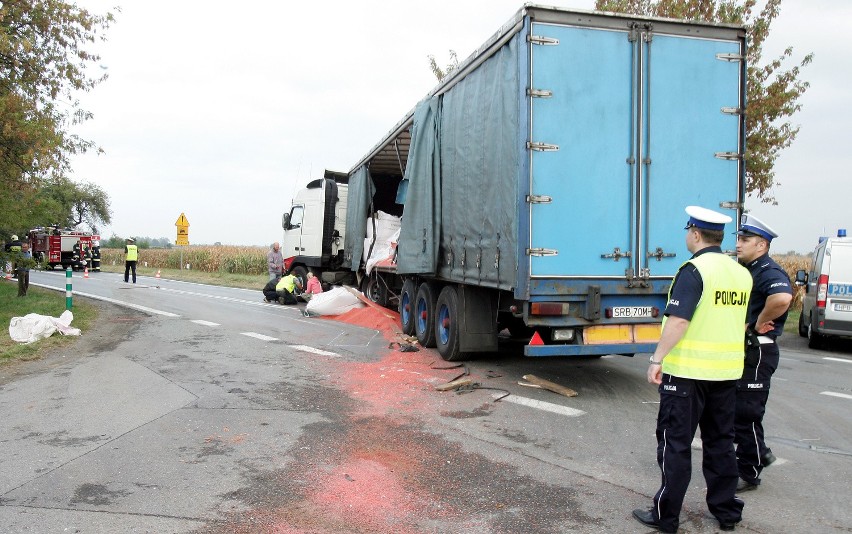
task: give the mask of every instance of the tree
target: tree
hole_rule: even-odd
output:
[[[109,224],[111,220],[108,195],[97,185],[85,182],[77,183],[65,178],[47,180],[43,187],[41,196],[43,201],[52,200],[56,211],[49,222],[72,228],[85,224],[93,233],[98,233],[98,227],[101,223]]]
[[[439,67],[435,58],[432,54],[427,56],[430,63],[430,68],[439,82],[443,81],[446,77],[457,69],[459,65],[459,63],[456,52],[453,50],[449,50],[450,63],[444,68]]]
[[[106,78],[106,74],[91,75],[87,69],[98,62],[99,57],[86,48],[92,44],[105,39],[103,34],[114,20],[113,14],[95,15],[76,5],[58,0],[4,0],[0,5],[0,204],[4,209],[0,222],[0,227],[5,227],[21,218],[15,207],[29,206],[37,199],[42,182],[47,179],[64,179],[71,173],[69,157],[95,148],[95,144],[72,133],[70,128],[91,118],[91,114],[81,108],[76,97],[80,91],[89,91]]]
[[[788,120],[801,109],[800,99],[809,87],[809,82],[800,79],[800,69],[811,62],[813,54],[806,54],[796,65],[787,66],[793,55],[793,47],[787,47],[781,55],[767,62],[762,62],[762,47],[769,34],[772,22],[778,17],[782,0],[768,0],[758,14],[754,14],[759,0],[596,0],[595,8],[599,10],[709,22],[740,24],[745,26],[748,40],[747,75],[746,152],[745,156],[747,193],[756,195],[762,202],[776,204],[773,189],[775,182],[774,165],[782,150],[790,146],[801,128]]]

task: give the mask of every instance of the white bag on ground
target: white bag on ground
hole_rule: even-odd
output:
[[[9,334],[12,340],[21,343],[31,343],[40,339],[50,337],[54,332],[58,331],[63,335],[72,335],[77,336],[81,335],[80,329],[69,326],[73,319],[73,313],[69,310],[65,310],[59,318],[41,315],[33,313],[22,317],[13,317],[10,322],[9,330]]]
[[[336,287],[328,291],[313,296],[307,304],[305,310],[308,315],[340,315],[352,309],[363,307],[365,304],[359,300],[359,298],[351,293],[345,287]]]

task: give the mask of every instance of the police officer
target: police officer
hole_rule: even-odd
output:
[[[753,284],[748,271],[721,251],[725,223],[733,221],[730,217],[701,207],[690,206],[685,209],[689,216],[686,239],[687,248],[693,255],[679,270],[671,286],[659,343],[650,360],[647,376],[649,383],[659,384],[660,401],[656,432],[657,440],[657,459],[661,469],[662,482],[653,499],[652,509],[634,509],[633,516],[644,525],[666,532],[677,532],[679,515],[691,476],[691,445],[696,429],[701,427],[704,473],[707,486],[706,502],[710,511],[720,523],[720,530],[734,530],[742,515],[743,503],[735,494],[738,479],[734,443],[734,417],[736,401],[736,381],[742,376],[744,351],[742,337],[745,328],[748,298]]]
[[[736,247],[738,259],[752,273],[753,287],[750,297],[744,371],[738,385],[735,428],[739,475],[738,492],[756,489],[761,482],[759,477],[763,468],[774,461],[775,457],[765,443],[762,423],[769,394],[770,380],[779,363],[779,350],[775,340],[782,334],[792,296],[792,287],[787,273],[769,256],[770,242],[779,235],[756,217],[744,214],[739,228]]]
[[[129,283],[129,276],[132,269],[132,280],[134,285],[136,282],[136,268],[138,257],[138,251],[134,238],[129,238],[126,240],[125,251],[126,257],[125,268],[124,281]]]

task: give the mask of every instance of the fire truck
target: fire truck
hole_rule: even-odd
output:
[[[81,270],[87,267],[94,271],[100,271],[99,236],[92,233],[54,227],[40,227],[32,230],[28,233],[28,237],[34,259],[51,270],[60,265],[64,269],[70,266],[74,270]],[[80,246],[76,247],[79,241]]]

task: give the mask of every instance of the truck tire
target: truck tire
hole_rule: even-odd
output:
[[[419,286],[415,301],[415,333],[419,343],[425,347],[435,347],[435,315],[436,301],[434,288],[431,284],[424,282]]]
[[[410,336],[415,334],[415,310],[414,308],[417,288],[412,278],[406,278],[403,284],[399,299],[399,311],[401,324],[401,328],[403,333]]]
[[[378,273],[374,276],[366,276],[362,279],[361,290],[364,295],[371,301],[376,303],[386,308],[388,302],[387,293],[387,288],[384,282],[378,279]]]
[[[804,323],[804,313],[802,312],[799,317],[798,324],[798,332],[800,337],[808,337],[808,327]]]
[[[301,290],[299,291],[304,291],[306,287],[307,281],[307,269],[300,265],[292,268],[290,272],[292,274],[298,279],[300,280],[301,284]]]
[[[459,313],[458,294],[455,286],[449,285],[442,289],[437,300],[436,307],[435,335],[437,350],[445,361],[457,361],[466,359],[466,355],[460,351]]]

